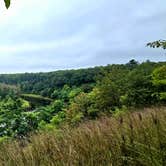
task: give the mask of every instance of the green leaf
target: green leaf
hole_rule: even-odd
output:
[[[10,0],[4,0],[6,8],[8,9],[10,6]]]

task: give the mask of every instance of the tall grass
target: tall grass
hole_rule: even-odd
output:
[[[28,142],[22,141],[10,141],[0,145],[0,165],[9,166],[81,166],[151,166],[166,166],[166,108],[161,108],[159,109],[148,109],[141,111],[123,115],[117,118],[111,117],[112,118],[103,117],[95,121],[90,121],[80,125],[79,127],[72,129],[68,127],[64,127],[61,131],[44,132],[33,135]]]

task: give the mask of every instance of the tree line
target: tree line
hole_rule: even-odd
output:
[[[49,130],[52,128],[58,128],[66,124],[74,126],[88,119],[95,119],[104,115],[109,115],[118,114],[126,111],[132,108],[150,107],[156,105],[164,105],[166,102],[166,62],[153,62],[147,61],[139,64],[136,60],[132,60],[126,64],[102,66],[93,68],[74,70],[68,70],[43,73],[8,74],[0,74],[0,135],[2,138],[11,137],[22,137],[27,136],[30,132],[34,132],[40,130]]]

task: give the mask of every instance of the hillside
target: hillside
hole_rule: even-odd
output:
[[[87,165],[91,166],[102,165],[118,165],[147,166],[152,165],[156,166],[165,165],[166,139],[165,135],[166,119],[165,107],[166,105],[166,62],[160,62],[156,63],[148,61],[141,63],[132,60],[126,64],[116,65],[110,65],[103,67],[98,67],[87,69],[61,71],[46,73],[32,73],[5,75],[0,75],[0,164],[3,165],[44,165],[77,165]]]
[[[127,73],[128,72],[132,70],[133,70],[139,66],[145,66],[150,74],[153,70],[155,68],[166,64],[165,62],[157,62],[159,63],[152,62],[148,62],[141,65],[137,62],[135,60],[131,60],[129,63],[125,64],[118,65],[116,64],[110,65],[91,68],[74,70],[64,70],[52,72],[40,73],[33,73],[11,74],[0,74],[0,83],[1,83],[18,86],[24,94],[25,93],[33,93],[39,95],[50,97],[53,95],[53,91],[56,89],[62,89],[64,85],[67,85],[71,87],[81,87],[87,92],[91,90],[96,82],[103,74],[111,71],[118,72],[122,70]]]
[[[51,0],[47,1],[35,0],[0,0],[0,117],[0,166],[166,166],[166,58],[165,54],[166,48],[166,42],[164,38],[166,31],[166,0],[161,1],[115,0]]]
[[[75,126],[84,121],[99,118],[104,114],[111,115],[118,111],[122,112],[131,108],[140,108],[165,105],[166,103],[166,62],[160,62],[156,63],[148,61],[140,64],[134,60],[132,60],[128,63],[119,65],[110,65],[103,67],[98,67],[86,69],[61,71],[46,73],[32,73],[5,75],[0,75],[0,137],[7,137],[18,138],[27,137],[31,132],[43,130],[49,130],[49,128],[59,128],[64,125],[69,124],[67,125]]]

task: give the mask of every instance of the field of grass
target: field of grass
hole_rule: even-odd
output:
[[[63,129],[47,132],[43,132],[32,135],[28,141],[8,141],[0,144],[0,165],[7,166],[162,166],[166,165],[166,108],[148,109],[131,113],[127,113],[118,117],[103,117],[97,120],[86,122],[75,128],[65,127]]]
[[[46,97],[40,96],[42,95],[30,94],[21,94],[20,97],[21,97],[28,101],[33,105],[38,106],[43,105],[47,105],[51,103],[52,101],[52,99]]]

